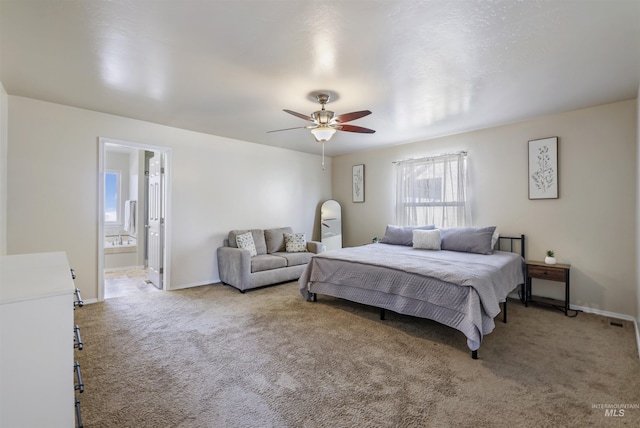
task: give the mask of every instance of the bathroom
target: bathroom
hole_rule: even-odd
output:
[[[146,273],[146,235],[145,222],[146,196],[145,165],[154,153],[132,147],[110,144],[105,151],[104,200],[105,211],[104,216],[104,251],[105,297],[121,295],[126,288],[146,287],[149,283]]]

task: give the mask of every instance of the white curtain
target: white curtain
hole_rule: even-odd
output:
[[[438,227],[458,227],[471,225],[471,212],[467,192],[467,161],[466,152],[454,153],[434,157],[397,162],[396,201],[396,221],[398,225],[411,226],[434,224]]]

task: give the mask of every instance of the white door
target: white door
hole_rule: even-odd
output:
[[[148,226],[147,230],[148,254],[148,272],[149,280],[158,288],[163,289],[163,240],[164,218],[164,206],[163,199],[164,177],[162,165],[162,153],[156,153],[149,161],[148,208]]]

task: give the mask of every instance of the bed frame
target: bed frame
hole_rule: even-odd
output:
[[[518,237],[504,236],[499,236],[496,246],[496,250],[520,253],[519,254],[525,259],[525,235],[523,234]],[[502,304],[503,322],[507,324],[507,299]],[[524,291],[525,283],[520,284],[519,298],[523,304],[525,295]],[[386,309],[382,308],[379,308],[380,312],[380,320],[385,320],[386,316]],[[308,301],[317,302],[317,293],[310,293]],[[478,350],[472,350],[471,355],[472,359],[477,360],[478,358]],[[524,263],[523,265],[523,272],[524,270]]]

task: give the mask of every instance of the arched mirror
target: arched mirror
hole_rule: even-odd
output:
[[[326,200],[321,207],[321,241],[324,245],[327,251],[342,248],[342,238],[341,215],[341,206],[336,200]]]

